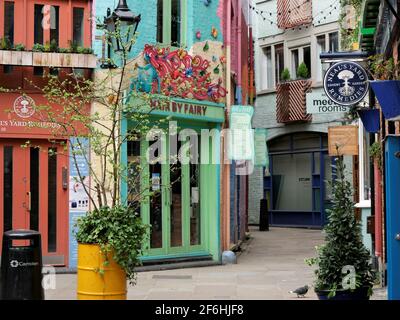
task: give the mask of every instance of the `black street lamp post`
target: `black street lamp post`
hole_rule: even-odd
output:
[[[104,20],[104,25],[106,28],[109,35],[107,40],[108,46],[107,50],[108,54],[108,58],[110,59],[111,53],[109,42],[111,41],[113,48],[115,52],[120,52],[124,50],[130,51],[132,46],[131,40],[132,40],[137,30],[139,24],[141,20],[141,15],[136,15],[131,11],[127,5],[126,0],[120,0],[115,10],[111,13],[110,9],[107,10],[107,16]],[[102,63],[102,68],[115,68],[116,66],[112,62]],[[115,36],[111,35],[117,31],[117,32],[121,33]],[[125,48],[124,45],[130,43],[129,47]]]

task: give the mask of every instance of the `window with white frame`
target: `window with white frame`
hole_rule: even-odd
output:
[[[274,46],[275,52],[275,85],[282,80],[281,78],[285,63],[284,62],[284,48],[283,44],[279,44]]]
[[[307,46],[300,47],[292,49],[291,50],[291,74],[293,78],[297,78],[297,71],[300,64],[304,62],[304,63],[307,67],[308,71],[308,77],[312,76],[311,75],[311,48],[308,44]]]
[[[360,119],[359,124],[359,139],[360,153],[359,166],[360,170],[359,175],[359,190],[360,190],[359,194],[359,198],[360,204],[369,205],[371,198],[371,178],[370,173],[371,159],[369,154],[370,144],[370,134],[365,129]]]
[[[339,37],[338,32],[332,32],[326,34],[318,35],[316,38],[316,49],[318,65],[316,72],[316,82],[322,82],[326,72],[329,66],[321,63],[320,54],[323,52],[335,52],[339,51]]]
[[[277,82],[280,82],[281,74],[284,68],[284,59],[283,44],[276,44],[278,45],[269,46],[261,48],[260,71],[260,90],[267,90],[274,89]]]

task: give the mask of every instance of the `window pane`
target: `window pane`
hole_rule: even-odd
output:
[[[6,1],[4,5],[4,37],[9,39],[7,40],[9,40],[11,44],[14,44],[14,3],[12,2]]]
[[[331,52],[335,52],[339,51],[338,33],[339,32],[329,33],[329,49]]]
[[[182,246],[182,182],[182,165],[180,161],[175,164],[171,165],[170,170],[170,181],[172,193],[170,217],[171,246],[174,247]],[[177,152],[181,150],[182,141],[178,141]],[[175,159],[179,156],[175,154],[176,155],[172,155]]]
[[[160,157],[160,151],[158,147],[157,143],[153,143],[149,148],[150,155],[154,155],[154,162],[150,166],[150,191],[152,194],[150,198],[150,222],[151,226],[150,247],[153,248],[163,248],[162,233],[162,195],[161,191],[162,181],[162,168],[160,162],[154,163],[156,158]]]
[[[317,51],[318,67],[316,71],[316,81],[320,82],[321,80],[322,82],[326,70],[321,62],[320,55],[321,53],[326,51],[326,42],[325,35],[323,35],[317,37]]]
[[[294,78],[297,74],[297,70],[299,65],[299,53],[298,49],[295,49],[291,51],[292,61],[292,69],[291,73]]]
[[[83,46],[84,36],[83,37],[84,31],[84,9],[82,8],[74,8],[73,11],[73,42],[79,46]]]
[[[13,196],[13,147],[9,146],[4,146],[4,165],[3,169],[4,169],[3,183],[4,201],[3,205],[4,219],[4,231],[12,230],[12,222],[13,200],[12,202]]]
[[[163,0],[158,0],[157,7],[157,42],[162,43],[163,41]]]
[[[275,46],[275,73],[277,81],[277,82],[281,80],[281,75],[284,69],[284,59],[283,44],[280,44]]]
[[[180,29],[181,31],[181,6],[180,1],[182,0],[172,0],[171,3],[171,44],[176,46],[180,44],[181,38]]]
[[[136,140],[132,140],[127,142],[128,161],[128,179],[127,183],[128,187],[128,205],[136,211],[140,217],[141,211],[141,202],[140,204],[141,194],[140,179],[141,175],[140,156],[140,149],[141,143],[139,138]]]
[[[362,200],[370,200],[371,198],[370,174],[370,159],[369,152],[370,140],[370,136],[368,132],[364,129],[363,138],[363,161],[364,181],[364,199]]]
[[[51,6],[50,15],[50,39],[51,43],[54,39],[58,46],[59,44],[59,6]]]
[[[311,77],[311,70],[312,66],[311,63],[311,50],[309,46],[303,48],[303,61],[307,67],[308,69],[308,77]]]
[[[200,164],[196,163],[196,161],[191,161],[190,168],[190,245],[201,245],[201,221],[200,198]],[[201,155],[199,153],[199,159],[201,159]],[[201,146],[201,143],[197,144]]]
[[[44,44],[43,43],[44,39],[43,35],[43,31],[42,22],[44,17],[43,14],[43,5],[39,5],[35,4],[34,9],[34,43]]]
[[[57,227],[57,148],[49,148],[48,151],[48,252],[56,252],[57,248],[56,240],[57,238],[56,225]]]
[[[311,181],[312,175],[311,169],[312,153],[307,153],[305,154],[294,154],[273,156],[273,187],[275,210],[298,211],[312,211],[312,185]],[[297,191],[301,189],[301,193]]]
[[[266,56],[267,70],[267,88],[273,88],[273,78],[272,59],[272,52],[271,47],[267,47],[265,51]]]

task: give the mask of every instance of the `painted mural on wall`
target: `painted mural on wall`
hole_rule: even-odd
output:
[[[143,52],[144,59],[147,64],[144,66],[137,66],[138,72],[137,78],[132,79],[131,90],[156,93],[160,93],[167,96],[209,101],[218,102],[227,95],[226,89],[222,86],[223,80],[221,77],[213,81],[210,69],[211,62],[198,55],[191,55],[186,50],[182,49],[171,50],[170,48],[160,48],[150,45],[146,45]]]

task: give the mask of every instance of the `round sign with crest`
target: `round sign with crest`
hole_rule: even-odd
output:
[[[331,66],[327,71],[324,78],[324,89],[329,99],[339,105],[347,106],[354,105],[362,101],[368,92],[369,87],[368,76],[364,68],[358,64],[350,61],[342,61]]]
[[[27,96],[20,96],[15,100],[14,105],[14,110],[17,115],[22,118],[28,118],[34,115],[35,111],[35,105],[34,101],[31,97]]]

